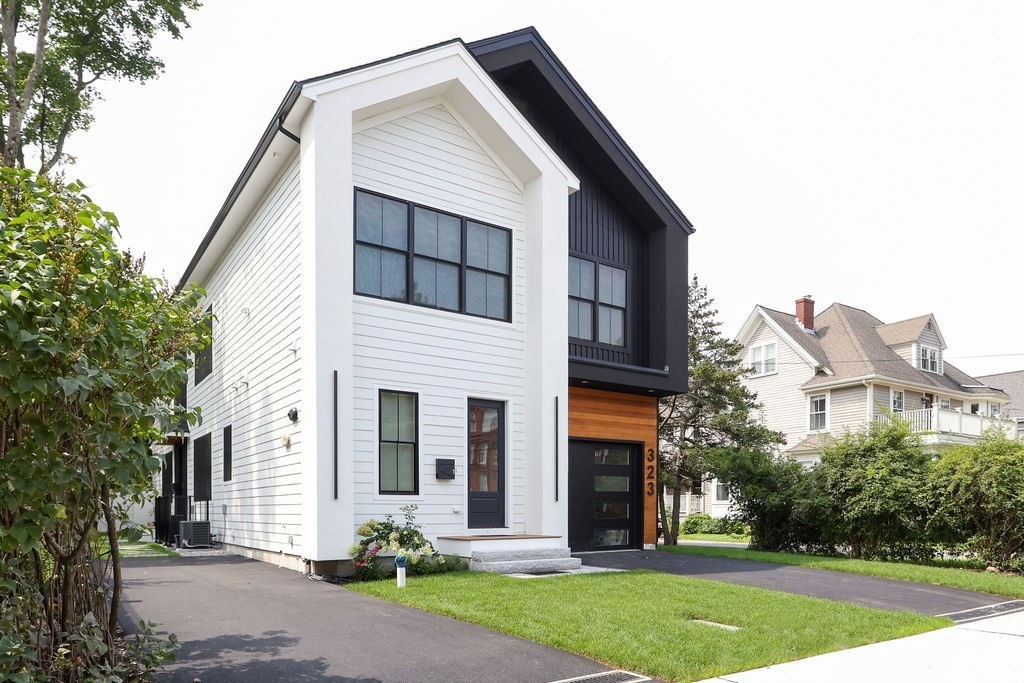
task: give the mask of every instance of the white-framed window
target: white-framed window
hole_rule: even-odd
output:
[[[997,417],[1001,416],[1001,407],[999,404],[989,403],[989,414],[993,417]]]
[[[937,373],[941,372],[940,354],[937,348],[921,345],[919,348],[918,367],[923,370],[928,372]]]
[[[753,370],[753,376],[760,376],[770,374],[777,372],[777,344],[773,342],[762,344],[750,348],[750,363]]]
[[[809,396],[809,422],[808,427],[809,431],[823,431],[827,429],[827,394]]]
[[[715,500],[722,502],[728,501],[730,498],[729,487],[727,483],[718,481],[715,487]]]
[[[980,410],[980,403],[971,403],[970,406],[970,413],[973,414],[979,414]]]
[[[951,410],[951,403],[950,399],[946,398],[939,398],[939,408],[946,410]]]
[[[900,413],[904,412],[904,390],[892,390],[891,395],[891,408],[893,413]]]

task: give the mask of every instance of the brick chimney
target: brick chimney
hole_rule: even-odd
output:
[[[805,330],[814,331],[814,302],[810,295],[805,296],[796,300],[796,321],[801,324]]]

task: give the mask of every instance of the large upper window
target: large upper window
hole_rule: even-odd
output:
[[[576,257],[569,258],[569,337],[616,346],[626,346],[626,270]]]
[[[355,228],[355,293],[505,321],[510,320],[511,231],[399,200],[357,190]]]
[[[921,345],[919,349],[919,368],[929,372],[936,373],[940,373],[940,359],[938,349]]]
[[[753,376],[757,376],[775,373],[777,370],[777,344],[772,342],[750,347],[750,362],[753,372]]]
[[[379,488],[380,494],[418,494],[417,413],[418,396],[414,393],[381,390],[379,394]]]
[[[827,394],[821,394],[819,395],[814,395],[809,398],[809,431],[824,431],[827,427]]]

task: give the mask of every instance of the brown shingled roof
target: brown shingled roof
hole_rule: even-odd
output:
[[[1000,389],[1009,395],[1011,400],[1007,413],[1011,417],[1024,418],[1024,370],[980,376],[977,378],[980,383]]]
[[[917,317],[892,323],[877,325],[876,330],[883,342],[890,346],[916,341],[920,336],[928,321],[932,319],[931,313]]]

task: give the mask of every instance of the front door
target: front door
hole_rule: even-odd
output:
[[[505,403],[470,398],[468,405],[468,528],[505,528],[505,495],[504,488],[505,466]]]
[[[569,440],[569,545],[573,551],[625,549],[642,547],[642,509],[640,467],[641,450],[638,444]]]

